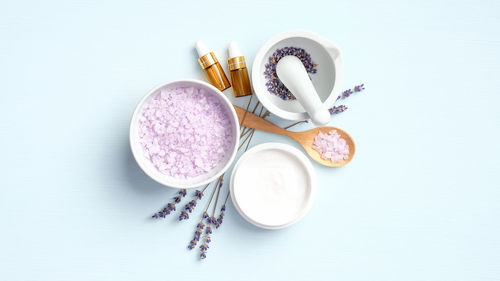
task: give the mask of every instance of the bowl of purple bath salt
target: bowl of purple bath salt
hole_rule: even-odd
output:
[[[211,182],[220,176],[228,169],[235,157],[239,140],[239,126],[236,113],[231,103],[223,93],[210,84],[196,80],[180,80],[158,86],[148,93],[139,103],[132,117],[130,128],[130,144],[133,155],[138,164],[145,173],[160,184],[176,188],[194,188]]]

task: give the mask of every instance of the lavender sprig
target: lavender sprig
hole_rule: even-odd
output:
[[[206,257],[206,253],[209,247],[208,245],[211,241],[211,237],[210,234],[212,234],[212,230],[210,226],[207,226],[205,230],[204,241],[205,242],[201,245],[200,246],[200,259],[205,259]]]
[[[159,218],[164,218],[172,212],[176,211],[176,207],[175,205],[181,201],[184,196],[185,198],[187,190],[185,189],[183,189],[178,192],[179,195],[175,197],[174,198],[172,203],[168,203],[160,212],[158,212],[151,216],[156,219]]]
[[[194,194],[195,199],[192,200],[185,205],[184,208],[185,211],[182,211],[180,215],[179,216],[179,221],[190,219],[189,218],[188,212],[191,213],[197,205],[197,200],[201,200],[204,194],[203,193],[208,186],[210,184],[208,184],[201,190],[196,190]]]
[[[333,107],[329,109],[329,111],[331,115],[341,113],[348,109],[347,108],[345,105],[341,105],[337,106],[333,106]]]
[[[193,249],[197,244],[203,231],[203,229],[205,226],[205,224],[201,221],[200,221],[197,226],[196,229],[194,236],[194,237],[190,242],[188,246],[189,249]]]
[[[217,230],[223,222],[224,215],[225,209],[226,208],[224,203],[220,211],[219,218],[218,216],[215,226]]]
[[[360,92],[364,90],[364,84],[359,84],[361,85],[357,85],[352,89],[348,89],[344,91],[338,96],[336,100],[338,101],[340,99],[344,99],[348,97],[354,93],[356,92]]]

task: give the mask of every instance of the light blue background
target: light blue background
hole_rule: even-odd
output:
[[[500,1],[480,1],[209,1],[205,3],[192,1],[0,1],[0,143],[2,149],[0,203],[0,279],[8,281],[51,280],[344,280],[427,280],[500,280],[500,52]],[[168,202],[175,191],[158,185],[143,174],[130,155],[127,136],[129,120],[137,102],[148,90],[163,82],[183,78],[202,78],[192,44],[201,37],[222,57],[230,40],[237,40],[251,63],[258,49],[270,36],[293,27],[311,30],[338,44],[344,52],[344,88],[365,82],[367,90],[346,100],[348,111],[334,118],[330,124],[348,130],[358,143],[355,159],[347,166],[333,170],[314,164],[319,178],[318,195],[310,213],[299,224],[279,232],[256,229],[241,218],[230,204],[223,227],[215,232],[207,260],[200,262],[197,253],[185,249],[193,234],[195,219],[177,224],[173,215],[164,221],[152,221],[148,217]],[[275,141],[296,145],[285,138],[258,132],[252,144]],[[271,118],[282,125],[289,123]]]

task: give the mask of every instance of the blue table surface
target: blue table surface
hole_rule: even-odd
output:
[[[3,0],[0,4],[0,143],[2,148],[0,202],[0,279],[8,281],[51,280],[346,280],[427,280],[500,280],[500,1],[390,1],[262,1],[98,1],[94,0],[62,1]],[[129,120],[137,103],[146,92],[160,83],[183,78],[203,79],[193,47],[196,40],[203,39],[222,58],[230,41],[237,40],[250,65],[259,47],[275,33],[297,28],[313,31],[338,44],[344,53],[344,89],[365,82],[366,90],[344,101],[350,109],[334,118],[329,124],[345,129],[354,137],[357,147],[355,159],[345,167],[332,169],[313,164],[319,178],[317,197],[309,214],[295,226],[279,231],[262,230],[248,224],[229,203],[223,226],[214,233],[207,260],[198,260],[199,251],[190,252],[186,247],[193,234],[196,219],[178,223],[174,215],[163,221],[153,221],[149,216],[169,202],[176,190],[156,184],[140,170],[130,154],[128,139]],[[273,141],[299,146],[286,138],[257,131],[251,145]],[[289,123],[271,115],[270,120],[284,126]],[[311,128],[306,123],[296,130]],[[192,216],[200,216],[201,207]]]

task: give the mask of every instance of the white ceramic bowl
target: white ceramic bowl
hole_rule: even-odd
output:
[[[267,80],[264,75],[265,70],[265,66],[268,62],[268,58],[278,49],[285,47],[297,47],[305,49],[311,56],[312,61],[317,64],[317,73],[310,76],[317,92],[324,107],[331,108],[335,102],[337,97],[341,92],[342,70],[342,59],[340,50],[336,45],[321,37],[311,32],[300,30],[291,30],[279,34],[273,37],[264,44],[258,52],[254,60],[252,70],[252,82],[253,88],[260,102],[272,113],[284,119],[298,121],[310,119],[307,113],[297,100],[284,100],[273,94],[269,93],[265,84]]]
[[[247,221],[256,226],[267,229],[281,229],[292,225],[299,221],[309,210],[314,200],[316,191],[316,177],[312,164],[304,154],[292,146],[280,143],[264,143],[251,148],[240,157],[233,170],[230,181],[230,193],[236,209]]]
[[[194,188],[212,182],[228,169],[235,157],[239,141],[239,125],[236,113],[231,103],[223,93],[213,86],[205,82],[191,79],[174,81],[160,85],[149,92],[138,104],[133,114],[130,126],[130,144],[133,155],[138,164],[144,172],[154,180],[163,185],[178,188]],[[176,88],[179,87],[193,87],[206,90],[208,94],[211,94],[218,98],[220,102],[224,105],[231,120],[233,133],[232,138],[227,140],[231,144],[227,154],[216,167],[207,173],[188,179],[182,179],[174,178],[168,175],[159,172],[149,159],[147,159],[140,143],[139,130],[139,119],[142,113],[143,106],[150,100],[155,97],[158,92],[164,88]]]

